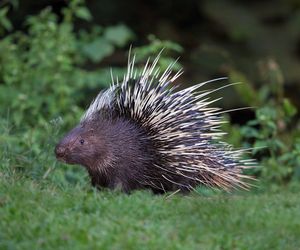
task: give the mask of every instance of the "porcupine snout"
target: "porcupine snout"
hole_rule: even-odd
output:
[[[57,158],[62,158],[65,154],[66,150],[64,146],[63,148],[62,146],[58,144],[55,148],[55,154]]]

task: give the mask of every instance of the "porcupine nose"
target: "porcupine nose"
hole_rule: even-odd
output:
[[[65,148],[64,148],[59,145],[57,145],[55,149],[55,153],[57,158],[62,158],[65,154]]]

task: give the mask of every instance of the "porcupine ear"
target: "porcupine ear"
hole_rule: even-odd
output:
[[[101,111],[99,110],[104,109],[111,108],[114,102],[115,95],[114,90],[115,90],[115,86],[113,84],[110,88],[104,91],[101,91],[90,105],[89,107],[84,114],[81,119],[81,123],[92,118],[95,113]]]

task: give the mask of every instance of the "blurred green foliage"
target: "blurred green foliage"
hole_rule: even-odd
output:
[[[84,182],[86,174],[79,168],[71,168],[56,162],[53,152],[54,146],[62,132],[77,123],[81,114],[100,89],[108,86],[111,81],[110,70],[107,66],[116,65],[112,70],[115,77],[122,76],[125,70],[126,56],[122,54],[123,61],[110,61],[123,50],[127,51],[131,44],[137,40],[137,35],[126,25],[121,23],[111,26],[101,26],[91,23],[93,16],[82,0],[73,0],[58,13],[47,7],[36,15],[28,16],[24,22],[21,30],[15,29],[8,16],[9,11],[13,11],[10,4],[0,5],[0,33],[3,37],[0,41],[0,127],[1,175],[10,175],[18,171],[31,178],[55,182],[62,185]],[[190,59],[195,68],[200,66],[200,72],[206,71],[207,75],[221,72],[228,75],[230,82],[243,82],[229,91],[236,93],[243,105],[254,107],[254,117],[245,124],[228,124],[226,128],[228,132],[227,140],[239,147],[253,147],[251,156],[256,158],[260,166],[254,173],[268,181],[281,184],[300,177],[300,156],[299,123],[297,119],[297,109],[286,96],[284,91],[287,78],[283,72],[288,72],[289,63],[285,64],[289,57],[285,54],[280,56],[280,61],[265,56],[254,67],[252,65],[259,53],[253,53],[255,57],[233,54],[232,45],[210,42],[195,50]],[[223,30],[231,40],[243,44],[251,53],[254,46],[258,47],[256,38],[260,36],[266,40],[263,44],[271,44],[277,48],[265,29],[249,11],[231,2],[204,1],[203,10],[218,25],[222,24]],[[150,56],[155,56],[164,49],[160,62],[162,69],[166,68],[179,54],[183,54],[183,47],[174,41],[161,39],[154,35],[148,35],[148,44],[134,47],[133,51],[137,57],[137,63],[142,62]],[[88,29],[78,29],[75,24],[79,19],[90,24]],[[290,25],[291,30],[297,22],[297,14]],[[239,64],[234,63],[239,55],[243,63]],[[181,65],[176,63],[174,69],[179,69]],[[242,16],[237,26],[236,18]],[[256,82],[252,76],[251,72],[255,72]],[[228,100],[228,92],[224,91],[224,95]],[[17,8],[17,1],[12,8]],[[292,44],[287,42],[286,46]]]
[[[0,130],[1,170],[1,174],[12,174],[17,171],[31,178],[52,179],[63,185],[67,182],[82,181],[86,174],[75,168],[68,168],[62,165],[55,171],[57,163],[54,156],[53,149],[58,140],[61,127],[69,128],[77,123],[85,108],[100,89],[109,86],[111,79],[109,67],[99,67],[95,70],[86,67],[90,62],[98,64],[121,47],[129,48],[129,43],[134,37],[133,32],[126,26],[122,24],[108,27],[92,26],[90,31],[82,30],[76,33],[74,29],[74,22],[79,18],[89,21],[92,17],[88,9],[83,5],[82,1],[70,1],[70,5],[62,10],[62,20],[49,7],[41,11],[38,15],[30,16],[25,21],[26,32],[16,30],[6,35],[0,42],[0,111],[1,115],[0,124]],[[140,48],[141,56],[146,57],[164,47],[170,50],[178,51],[180,47],[170,42],[162,42],[157,39],[148,46],[148,50]],[[8,7],[4,6],[0,11],[0,22],[2,30],[12,31],[12,25],[6,17]],[[113,69],[115,77],[123,75],[126,69],[117,67]],[[166,68],[172,59],[165,55],[161,63],[162,68]],[[124,55],[124,66],[126,58]]]
[[[263,68],[264,81],[261,87],[257,89],[253,88],[250,82],[245,75],[239,72],[232,71],[229,76],[232,82],[243,82],[244,86],[238,85],[234,85],[240,96],[247,105],[255,108],[255,118],[249,121],[243,126],[232,125],[228,127],[229,135],[232,135],[231,140],[236,144],[252,148],[252,154],[259,162],[259,166],[256,170],[256,174],[261,174],[263,178],[271,183],[285,183],[293,179],[300,179],[300,141],[299,122],[296,116],[297,110],[295,106],[285,97],[284,88],[284,79],[277,63],[273,60],[269,60]]]

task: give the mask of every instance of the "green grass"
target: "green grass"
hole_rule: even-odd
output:
[[[299,249],[300,243],[300,202],[299,195],[300,187],[296,185],[292,188],[280,188],[280,191],[241,192],[234,194],[214,193],[203,189],[200,195],[195,193],[187,196],[177,194],[168,198],[162,195],[156,196],[144,191],[139,191],[129,195],[107,191],[102,192],[94,190],[89,187],[76,186],[58,187],[46,182],[38,182],[23,178],[7,177],[2,176],[0,178],[0,249]]]

